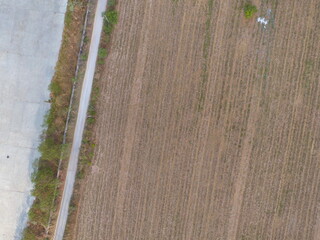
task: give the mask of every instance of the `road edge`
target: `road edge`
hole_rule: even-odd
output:
[[[94,74],[96,66],[101,36],[103,25],[103,14],[106,9],[108,0],[98,0],[96,8],[93,26],[93,29],[91,37],[91,41],[84,79],[82,85],[80,101],[77,117],[76,125],[74,133],[73,140],[69,162],[68,166],[66,179],[64,184],[64,188],[61,200],[61,204],[59,210],[53,240],[62,240],[63,238],[68,216],[69,206],[71,199],[77,171],[78,160],[81,146],[82,138],[85,126],[86,119],[90,98],[93,82]]]

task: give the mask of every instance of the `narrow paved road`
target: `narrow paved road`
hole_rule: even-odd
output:
[[[102,15],[104,11],[105,12],[107,4],[107,0],[98,0],[96,9],[94,22],[90,48],[87,62],[86,71],[82,87],[80,102],[77,119],[69,162],[66,179],[59,212],[55,231],[53,240],[62,240],[63,238],[67,220],[70,201],[72,196],[75,179],[77,168],[79,153],[81,145],[83,133],[85,125],[88,107],[89,103],[96,63],[99,45],[103,24],[103,19]]]

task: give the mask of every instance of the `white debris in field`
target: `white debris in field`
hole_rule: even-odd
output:
[[[267,16],[270,16],[272,11],[273,10],[269,9],[267,11]]]
[[[262,17],[258,17],[257,22],[258,22],[264,25],[264,28],[266,28],[266,26],[268,23],[270,21]]]
[[[264,18],[259,17],[257,20],[259,23],[266,25],[268,24],[268,20],[267,20]]]

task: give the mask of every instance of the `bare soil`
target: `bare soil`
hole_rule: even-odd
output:
[[[100,78],[100,92],[94,136],[96,145],[91,169],[84,180],[73,238],[77,240],[138,239],[174,239],[255,240],[259,239],[320,240],[320,120],[319,80],[320,68],[320,40],[319,4],[316,0],[302,1],[278,0],[252,1],[260,9],[253,19],[245,19],[242,9],[244,2],[231,0],[163,0],[159,1],[143,0],[119,1],[117,8],[121,17],[113,34],[111,50]],[[258,16],[266,17],[269,21],[266,28],[255,21]]]

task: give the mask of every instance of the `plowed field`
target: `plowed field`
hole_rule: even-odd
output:
[[[113,35],[112,46],[102,75],[95,133],[96,145],[92,168],[86,178],[81,197],[74,236],[75,240],[130,240],[134,239],[157,240],[171,239],[246,240],[276,239],[283,240],[320,240],[320,70],[320,3],[315,0],[276,0],[252,1],[259,8],[256,16],[249,20],[244,18],[242,1],[228,0],[131,0],[120,1],[117,7],[120,18]],[[268,24],[264,26],[255,20],[260,16],[268,20]]]

